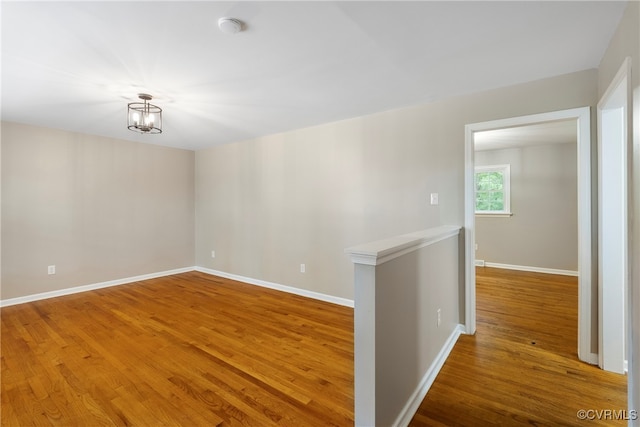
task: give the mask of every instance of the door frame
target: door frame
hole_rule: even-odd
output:
[[[628,360],[629,342],[627,335],[629,304],[630,262],[630,241],[629,236],[631,165],[630,141],[631,108],[631,58],[627,57],[597,104],[598,194],[598,271],[598,347],[599,365],[602,369],[622,374],[627,370],[624,362]],[[606,129],[609,129],[610,121],[605,119],[605,115],[614,115],[616,131],[621,131],[613,138],[621,145],[615,146],[604,143]],[[609,195],[618,205],[611,210],[605,205],[603,198]],[[604,257],[614,251],[618,256],[611,258]],[[618,181],[614,183],[609,179],[613,174]],[[614,244],[609,250],[604,250],[605,245]],[[615,161],[612,166],[611,160]]]
[[[591,113],[590,106],[570,109],[469,124],[465,125],[465,279],[465,333],[474,334],[476,330],[475,239],[474,167],[475,168],[474,132],[563,120],[573,119],[577,120],[578,218],[578,355],[579,359],[592,364],[598,364],[597,354],[592,353],[592,302],[594,267],[592,261],[594,252],[592,234],[592,170]]]

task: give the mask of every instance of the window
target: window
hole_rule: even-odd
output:
[[[475,213],[480,215],[484,214],[495,215],[511,215],[510,204],[510,165],[495,165],[491,166],[479,166],[475,167]]]

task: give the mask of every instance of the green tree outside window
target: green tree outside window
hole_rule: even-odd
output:
[[[510,214],[509,197],[509,165],[499,165],[497,166],[492,166],[476,167],[475,178],[475,193],[476,213],[503,213]]]

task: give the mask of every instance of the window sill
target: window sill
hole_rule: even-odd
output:
[[[500,212],[482,213],[476,212],[475,215],[477,217],[509,217],[513,216],[513,213],[509,212]]]

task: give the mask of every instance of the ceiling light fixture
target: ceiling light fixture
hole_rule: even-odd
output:
[[[221,31],[228,34],[234,34],[242,31],[243,27],[243,22],[237,19],[227,17],[223,17],[218,20],[218,26]]]
[[[134,131],[145,134],[148,133],[157,134],[162,133],[162,109],[155,105],[149,103],[148,101],[152,100],[152,95],[141,93],[137,95],[143,102],[128,103],[128,129]]]

